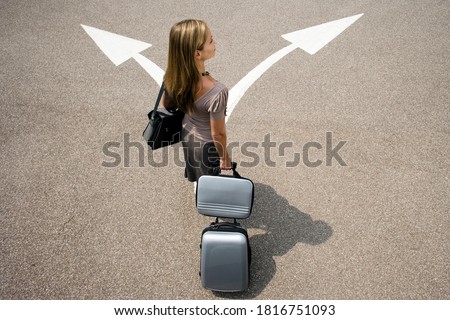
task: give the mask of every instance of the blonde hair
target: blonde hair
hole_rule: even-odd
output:
[[[197,84],[200,80],[201,76],[197,67],[195,59],[195,51],[203,49],[207,36],[207,26],[205,22],[200,20],[188,19],[190,20],[184,20],[174,25],[171,29],[169,39],[168,63],[164,79],[164,85],[167,92],[177,107],[187,114],[192,114],[194,107],[195,96],[197,89]]]

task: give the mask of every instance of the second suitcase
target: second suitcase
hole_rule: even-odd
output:
[[[242,291],[248,288],[251,253],[247,232],[246,229],[237,223],[217,222],[213,222],[210,226],[204,229],[201,240],[201,257],[200,274],[203,287],[214,291],[231,292]]]

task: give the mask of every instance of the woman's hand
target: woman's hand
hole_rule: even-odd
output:
[[[228,157],[225,159],[220,159],[220,169],[223,170],[232,170],[232,168],[231,159],[229,159]]]

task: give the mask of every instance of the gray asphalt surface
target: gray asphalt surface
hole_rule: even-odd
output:
[[[0,187],[0,299],[450,299],[449,107],[450,95],[450,5],[448,1],[223,1],[191,1],[181,4],[177,1],[42,1],[3,0],[0,5],[1,46]],[[242,146],[246,142],[258,143],[253,149],[234,148],[232,157],[241,165],[239,172],[256,183],[255,205],[252,216],[243,223],[248,227],[253,253],[251,285],[247,292],[238,294],[215,294],[202,288],[198,277],[200,234],[210,220],[196,213],[192,187],[183,177],[183,168],[173,161],[181,156],[176,147],[147,154],[141,135],[159,87],[133,59],[115,67],[80,26],[87,25],[153,44],[141,53],[165,70],[169,27],[177,21],[193,16],[208,21],[218,45],[216,57],[207,65],[212,75],[231,88],[254,67],[270,55],[288,44],[280,35],[360,13],[365,15],[314,56],[297,49],[275,64],[245,93],[228,122],[229,141]],[[310,159],[324,161],[319,167],[308,167],[302,161],[293,167],[285,165],[310,142],[319,142],[323,149],[310,149]],[[326,166],[326,132],[332,132],[332,147],[346,141],[339,154],[347,165],[342,167],[335,158]],[[121,160],[117,167],[106,168],[102,163],[115,161],[102,150],[112,141]],[[262,144],[267,133],[277,146],[266,152]],[[290,141],[292,145],[282,156],[279,145]]]

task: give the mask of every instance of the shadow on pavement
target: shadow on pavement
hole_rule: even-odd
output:
[[[307,214],[290,205],[286,199],[276,193],[276,191],[270,186],[262,184],[255,184],[255,200],[252,214],[249,219],[240,222],[249,229],[249,233],[252,234],[252,229],[257,229],[261,231],[250,237],[250,243],[252,250],[252,259],[250,281],[248,290],[240,293],[231,293],[213,292],[218,297],[232,299],[243,299],[256,298],[270,282],[276,273],[276,265],[273,257],[283,255],[290,251],[297,243],[303,243],[311,245],[318,245],[328,240],[332,234],[332,229],[326,222],[319,220],[314,220]]]

